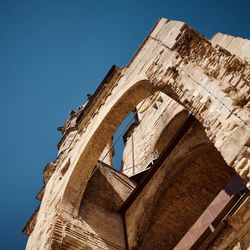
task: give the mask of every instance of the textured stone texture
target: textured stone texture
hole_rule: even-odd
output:
[[[137,110],[140,123],[133,130],[133,132],[126,142],[123,155],[123,163],[122,170],[126,175],[131,176],[140,172],[147,168],[151,162],[157,158],[162,151],[164,146],[161,145],[167,145],[178,129],[181,124],[186,120],[188,113],[183,107],[164,94],[157,92],[146,100],[143,105],[139,104]],[[160,140],[164,140],[161,143]]]
[[[123,224],[123,218],[118,212],[119,208],[131,193],[135,187],[134,183],[125,176],[104,163],[98,163],[96,171],[93,174],[89,181],[82,199],[78,215],[76,216],[65,211],[61,211],[57,216],[52,228],[52,232],[45,246],[45,247],[55,249],[82,249],[83,246],[86,249],[125,249],[124,231]],[[40,248],[36,244],[34,248]]]
[[[113,134],[128,113],[137,108],[140,124],[134,129],[133,138],[137,141],[134,149],[136,153],[131,164],[131,152],[132,137],[128,138],[125,149],[123,171],[130,176],[147,168],[146,157],[154,152],[152,160],[166,147],[174,133],[185,120],[188,111],[200,122],[211,145],[207,153],[216,152],[223,160],[223,164],[217,168],[216,159],[209,159],[212,167],[209,176],[219,177],[212,183],[194,172],[178,172],[178,166],[171,171],[178,174],[176,178],[171,174],[164,179],[173,188],[165,192],[169,195],[175,190],[178,197],[178,188],[187,195],[188,180],[194,178],[198,183],[203,182],[205,188],[208,183],[215,185],[210,197],[204,198],[201,205],[197,204],[197,209],[189,224],[184,223],[182,229],[176,228],[174,241],[167,239],[173,247],[204,209],[227,178],[230,171],[229,166],[245,179],[249,181],[250,155],[250,83],[249,41],[233,38],[228,44],[226,35],[217,35],[210,42],[183,22],[169,20],[162,18],[155,26],[127,66],[123,68],[113,67],[88,102],[77,110],[60,130],[64,133],[58,145],[59,151],[57,159],[46,167],[44,174],[44,190],[37,196],[42,199],[40,208],[37,214],[26,227],[26,233],[30,234],[26,249],[125,249],[127,243],[134,247],[144,243],[144,249],[151,249],[150,241],[137,239],[136,223],[143,221],[140,213],[144,211],[135,212],[138,207],[128,213],[132,219],[126,218],[133,227],[128,231],[124,229],[125,225],[123,217],[118,208],[127,198],[134,187],[126,176],[119,175],[119,182],[114,176],[114,172],[96,168],[98,160],[102,160],[106,154],[105,162],[111,166],[112,151],[106,149],[111,142]],[[214,244],[217,249],[248,249],[249,245],[249,227],[248,223],[249,203],[247,199],[230,218],[228,225]],[[153,217],[156,229],[168,214],[167,209],[163,203],[162,218]],[[194,153],[193,158],[194,168],[202,168],[202,158]],[[164,231],[156,231],[152,226],[151,233],[160,237],[159,242],[165,242]],[[103,201],[98,192],[104,188]],[[150,238],[150,234],[143,234],[144,239]],[[241,49],[237,48],[239,40],[242,45]],[[188,152],[183,154],[184,158],[188,156]],[[201,190],[204,195],[208,189]],[[98,194],[94,200],[93,192]],[[149,193],[157,192],[152,188]],[[128,170],[132,163],[133,169]],[[142,188],[142,194],[147,192]],[[157,181],[153,185],[160,185]],[[173,196],[166,196],[173,200]],[[142,223],[141,229],[146,226]]]
[[[233,172],[226,164],[205,135],[201,126],[196,123],[178,144],[176,148],[162,165],[161,167],[126,212],[125,215],[128,233],[130,232],[128,240],[130,249],[173,249],[184,234],[197,219],[219,191],[225,184]]]
[[[214,45],[218,45],[231,52],[231,53],[236,55],[241,58],[250,62],[250,41],[246,39],[243,39],[239,37],[233,37],[233,36],[220,33],[217,33],[211,40],[211,41],[213,44]]]

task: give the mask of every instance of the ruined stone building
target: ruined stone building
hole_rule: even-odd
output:
[[[168,20],[163,18],[158,21],[131,60],[124,68],[113,66],[95,92],[82,107],[73,112],[61,129],[62,137],[58,145],[58,158],[44,168],[44,186],[36,197],[41,203],[25,226],[24,231],[29,237],[27,245],[28,250],[62,249],[141,249],[145,250],[164,249],[250,249],[250,200],[249,196],[250,162],[250,41],[219,33],[209,41],[183,22]],[[128,114],[132,115],[132,122],[123,134],[124,146],[123,157],[119,172],[114,168],[112,158],[114,154],[112,138],[116,130]]]

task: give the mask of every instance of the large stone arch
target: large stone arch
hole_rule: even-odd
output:
[[[250,88],[249,84],[250,66],[247,62],[231,54],[218,46],[214,47],[207,40],[183,23],[161,19],[149,35],[144,43],[130,63],[123,71],[122,76],[116,83],[116,89],[113,90],[97,116],[101,120],[100,126],[96,128],[94,137],[89,134],[88,145],[89,149],[81,147],[80,156],[75,164],[73,173],[66,187],[64,198],[73,197],[73,193],[79,192],[78,182],[74,176],[79,176],[78,180],[86,175],[87,169],[84,165],[87,161],[93,167],[104,147],[104,142],[96,143],[98,137],[105,141],[103,130],[107,130],[107,139],[113,133],[127,113],[122,114],[123,109],[132,110],[146,95],[141,95],[142,98],[129,98],[126,104],[126,99],[136,93],[133,89],[138,83],[130,80],[137,78],[139,83],[143,79],[148,79],[147,84],[142,84],[142,92],[152,88],[163,92],[181,104],[199,120],[204,127],[208,136],[228,164],[236,169],[241,175],[246,176],[248,169],[243,163],[247,163],[247,157],[242,162],[242,155],[247,155],[249,140],[249,126],[250,116],[247,108]],[[93,123],[97,122],[93,119]]]
[[[99,99],[99,105],[91,107],[94,111],[91,117],[86,115],[77,125],[77,135],[65,154],[58,160],[57,169],[47,184],[35,228],[29,241],[35,241],[39,238],[42,243],[48,237],[53,219],[61,210],[76,215],[87,183],[93,171],[98,158],[118,126],[128,113],[149,94],[160,90],[181,104],[198,119],[205,129],[206,134],[213,143],[229,166],[233,167],[243,178],[249,178],[250,113],[249,109],[250,79],[250,64],[218,46],[214,46],[207,40],[184,23],[165,19],[160,19],[128,65],[121,70],[121,74],[111,83],[107,81],[106,86],[109,90],[104,99]],[[40,234],[41,227],[45,233]]]

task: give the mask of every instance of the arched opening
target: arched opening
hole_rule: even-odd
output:
[[[124,247],[125,241],[123,231],[124,233],[124,223],[121,215],[119,211],[120,208],[132,192],[136,186],[136,183],[111,167],[112,160],[110,160],[111,155],[113,149],[109,142],[105,148],[99,159],[96,170],[91,176],[81,201],[78,216],[81,220],[83,225],[97,238],[102,239],[102,244],[106,244],[109,248],[112,243],[117,249]],[[134,117],[138,116],[137,127],[132,122],[125,133],[121,135],[126,143],[133,139],[132,135],[134,130],[140,130],[139,124],[143,125],[143,117],[150,115],[150,108],[152,105],[154,114],[159,118],[163,112],[165,117],[161,119],[159,124],[156,129],[151,135],[155,137],[155,132],[159,133],[158,129],[164,127],[167,123],[171,121],[176,114],[183,112],[183,108],[162,93],[155,93],[149,92],[147,96],[138,103],[134,112]],[[137,158],[132,152],[129,156],[129,162],[133,162]],[[174,113],[166,107],[178,107]],[[164,108],[164,98],[169,99]],[[134,171],[139,171],[136,168],[135,161],[133,164]],[[130,144],[126,144],[126,148],[130,148]],[[126,168],[123,166],[122,169],[123,173]],[[127,120],[131,120],[131,116]],[[179,124],[180,122],[180,118],[178,118]],[[127,126],[127,122],[125,118],[125,122]],[[157,108],[153,105],[158,105]],[[101,220],[103,223],[99,223]],[[177,124],[176,122],[172,124]]]
[[[105,149],[112,139],[112,137],[119,126],[128,114],[142,101],[152,94],[155,90],[151,84],[147,80],[142,80],[131,86],[124,86],[124,88],[128,90],[114,89],[113,91],[113,95],[118,95],[117,97],[108,99],[102,107],[105,110],[101,110],[105,115],[101,120],[99,116],[95,116],[91,122],[86,133],[86,141],[83,139],[81,140],[82,144],[79,144],[79,150],[82,153],[76,158],[74,167],[67,172],[69,176],[63,196],[65,203],[69,210],[74,210],[76,214],[78,212],[80,204],[87,182],[93,174],[97,162],[100,158]]]
[[[172,249],[192,226],[209,203],[230,176],[232,172],[223,159],[245,178],[249,178],[249,106],[248,96],[238,96],[238,92],[248,93],[248,64],[220,47],[214,46],[184,23],[161,19],[155,27],[127,66],[117,70],[113,68],[98,88],[102,94],[95,98],[96,104],[86,116],[84,122],[80,122],[76,129],[76,136],[62,161],[57,165],[65,170],[62,176],[55,172],[48,183],[38,217],[35,235],[31,241],[35,242],[39,241],[42,249],[52,239],[62,247],[83,248],[88,241],[92,241],[90,245],[96,242],[103,248],[125,249],[125,243],[116,241],[124,239],[128,248]],[[196,129],[200,132],[199,125],[192,128],[189,117],[166,147],[160,146],[155,151],[163,151],[155,160],[153,156],[151,167],[144,160],[132,163],[124,161],[123,169],[130,178],[146,169],[150,170],[145,178],[124,202],[121,209],[117,210],[121,195],[118,187],[129,192],[129,180],[121,174],[115,174],[112,168],[105,166],[95,168],[100,157],[111,140],[113,135],[121,122],[140,102],[159,89],[182,105],[200,121],[213,144],[206,143],[201,145],[195,134],[188,139],[184,137]],[[93,215],[89,223],[83,223],[85,217],[94,207],[88,211],[82,207],[84,200],[94,202],[104,209],[99,211],[103,216],[112,214],[110,222],[104,219],[106,234],[97,230],[94,235],[92,222],[101,223]],[[162,108],[163,98],[158,98],[152,107],[156,112]],[[105,197],[101,197],[98,192],[102,188],[107,191]],[[154,143],[145,149],[148,155],[154,148]],[[51,220],[59,222],[52,230]],[[159,139],[158,144],[163,145],[167,142]],[[189,208],[189,203],[194,203],[195,209]],[[69,167],[64,169],[63,165],[69,161]],[[68,223],[60,223],[59,216]],[[190,192],[195,186],[199,191]],[[196,177],[194,185],[189,181]],[[121,216],[125,217],[123,228]],[[220,151],[221,155],[215,150],[214,145]],[[246,226],[244,221],[240,227]],[[212,150],[212,157],[208,157]],[[177,220],[179,215],[182,221]],[[108,183],[115,184],[110,187]],[[101,177],[100,183],[96,182]],[[187,143],[193,140],[193,144]],[[65,241],[65,247],[61,241]],[[94,192],[97,186],[98,191]]]
[[[108,234],[102,235],[102,230],[95,229],[96,234],[102,238],[109,239],[111,243],[110,235],[114,235],[119,243],[122,238],[127,239],[123,235],[123,229],[128,235],[128,246],[134,248],[151,249],[155,247],[164,247],[169,246],[171,250],[181,239],[223,187],[234,173],[226,164],[220,154],[206,136],[202,127],[197,121],[185,133],[172,149],[169,155],[173,159],[162,162],[153,177],[146,178],[150,173],[144,178],[150,180],[142,188],[139,184],[140,193],[127,207],[123,208],[123,202],[128,200],[133,189],[133,183],[128,180],[106,166],[101,166],[96,172],[90,172],[86,179],[86,173],[76,170],[84,164],[88,171],[94,166],[98,158],[119,125],[127,114],[154,93],[150,87],[145,89],[145,81],[127,92],[113,105],[92,136],[74,170],[82,179],[89,180],[87,188],[83,196],[79,192],[79,187],[85,190],[86,183],[81,183],[76,186],[73,178],[81,179],[73,174],[71,178],[72,188],[67,190],[72,192],[65,194],[82,219],[92,211],[94,206],[88,208],[86,201],[97,202],[106,211],[97,211],[98,215],[105,216],[111,216],[113,222],[109,225],[106,220],[107,229],[103,230]],[[161,128],[159,138],[154,134],[157,141],[152,144],[148,143],[150,149],[162,154],[175,138],[169,138],[176,127],[182,129],[181,123],[186,122],[189,113],[171,99],[169,100],[181,109],[173,115],[166,126]],[[160,110],[161,104],[165,101],[161,98],[157,98],[148,105],[155,110]],[[113,178],[114,174],[123,184],[122,191],[116,189]],[[196,203],[195,209],[191,208],[183,213],[181,209],[182,204]],[[192,176],[196,176],[195,188],[198,192],[193,191],[190,197],[183,194],[189,194],[192,187]],[[107,191],[105,196],[92,195],[103,188]],[[135,173],[126,172],[129,168],[124,165],[122,171],[132,178]],[[177,217],[181,218],[185,223],[175,222]],[[127,229],[123,227],[122,214],[125,218],[125,222]],[[180,186],[184,192],[176,194]],[[87,165],[83,163],[85,157],[88,157]],[[159,209],[161,217],[157,212],[157,205],[161,205]],[[166,224],[166,219],[170,219],[173,223]],[[132,165],[134,172],[136,164],[135,160]],[[111,208],[112,217],[106,210]],[[99,223],[96,219],[92,217],[94,224]],[[177,210],[173,207],[179,202]],[[207,157],[212,151],[212,158]],[[106,186],[107,181],[113,185]],[[172,231],[177,233],[171,236]],[[132,132],[129,137],[133,139]],[[154,163],[149,169],[154,168]],[[181,197],[185,197],[184,203]],[[111,225],[117,225],[116,229]],[[174,203],[168,202],[173,199]],[[118,209],[121,204],[122,209]],[[140,174],[142,169],[137,172]],[[119,247],[123,248],[122,243]],[[77,198],[74,193],[78,194]]]
[[[137,103],[136,107],[124,120],[113,135],[111,135],[112,138],[103,150],[95,169],[91,175],[81,201],[78,216],[81,220],[82,224],[87,228],[95,238],[99,240],[98,246],[103,245],[108,248],[121,249],[125,249],[124,228],[124,222],[119,210],[122,205],[136,187],[136,183],[128,178],[124,173],[120,173],[117,168],[122,168],[122,164],[121,160],[122,152],[118,152],[119,156],[117,159],[113,159],[115,148],[118,142],[124,143],[138,124],[138,114],[148,97],[152,94],[151,90],[141,101]],[[133,89],[134,93],[137,90]],[[129,96],[131,99],[131,92]],[[136,96],[138,97],[138,92]],[[132,158],[135,157],[131,155]]]

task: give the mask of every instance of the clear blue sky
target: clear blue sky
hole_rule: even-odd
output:
[[[11,250],[24,249],[27,237],[20,231],[39,202],[34,199],[42,184],[42,170],[46,163],[56,158],[56,145],[60,138],[60,133],[56,131],[57,127],[63,124],[70,110],[74,109],[85,101],[87,92],[92,94],[113,63],[119,66],[125,65],[129,60],[159,17],[185,21],[205,36],[210,37],[218,31],[250,39],[250,5],[250,1],[246,0],[202,1],[182,0],[162,1],[158,0],[146,1],[135,0],[131,1],[107,0],[77,1],[35,0],[31,1],[21,0],[0,0],[0,66],[1,138],[0,144],[1,152],[1,180],[0,184],[1,200],[0,222],[1,250]]]

